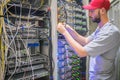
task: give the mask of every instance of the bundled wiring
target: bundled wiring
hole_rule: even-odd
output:
[[[66,10],[64,2],[61,0],[60,1],[63,7],[63,11],[65,16],[64,16],[66,21],[64,22],[67,23],[67,10]]]
[[[21,64],[30,64],[27,66],[31,68],[31,71],[32,75],[31,73],[32,78],[30,79],[34,80],[35,79],[34,75],[35,77],[34,69],[32,64],[33,60],[32,61],[31,55],[32,55],[27,45],[27,44],[29,41],[29,37],[31,34],[30,35],[30,30],[33,29],[36,24],[32,24],[28,25],[22,27],[21,25],[23,24],[22,21],[23,19],[26,20],[26,24],[29,23],[30,23],[30,21],[35,19],[39,21],[40,20],[42,19],[40,17],[31,15],[32,14],[33,14],[38,10],[44,5],[44,0],[40,0],[40,5],[37,10],[32,12],[32,5],[29,5],[29,11],[27,16],[23,16],[22,13],[23,15],[22,10],[23,8],[22,1],[19,6],[20,8],[20,14],[16,14],[17,12],[16,4],[13,3],[13,5],[7,6],[6,4],[2,11],[4,11],[3,16],[3,21],[4,21],[6,22],[2,24],[4,24],[2,29],[3,29],[2,37],[1,38],[3,42],[2,43],[6,46],[5,51],[5,63],[6,65],[5,70],[6,74],[10,74],[10,75],[7,79],[7,80],[11,80],[17,72],[17,71],[21,70]],[[22,34],[20,35],[19,36],[20,32],[24,31],[24,29],[25,27],[27,31],[26,35],[27,35],[25,40],[23,39]],[[14,15],[11,11],[8,11],[13,7],[15,7],[15,11]],[[28,78],[26,77],[27,73],[27,70],[23,70],[24,73],[23,78]],[[11,21],[11,18],[14,18],[15,21],[17,21],[17,25],[16,23]],[[14,64],[12,67],[14,67],[14,68],[11,72],[11,67],[11,63],[15,63]],[[24,61],[22,58],[23,55],[27,57],[26,58]],[[23,44],[23,46],[22,47],[25,48],[21,50],[20,48],[21,48],[21,44]],[[41,13],[44,14],[46,14],[46,12]],[[10,58],[14,57],[14,59],[12,59]],[[31,39],[34,39],[32,36]],[[23,54],[22,51],[25,51]],[[9,60],[11,59],[11,61]],[[20,41],[22,42],[19,42]]]
[[[13,35],[12,40],[10,41],[10,43],[7,43],[5,42],[6,40],[4,40],[4,38],[3,38],[5,44],[10,49],[10,47],[14,54],[15,53],[15,55],[17,55],[17,53],[16,53],[16,46],[14,42],[17,35],[18,34],[18,28],[16,32],[15,35]],[[10,80],[13,74],[14,75],[14,73],[16,72],[17,67],[15,66],[15,68],[8,80]],[[11,47],[11,44],[14,44],[15,47],[14,49]],[[9,51],[7,49],[5,53],[6,53],[6,57],[7,57],[7,52]],[[11,28],[9,28],[11,32],[12,35],[12,31]],[[16,62],[15,63],[17,63],[17,56],[16,56]],[[5,27],[2,29],[5,30]],[[7,64],[7,60],[5,60]],[[4,34],[6,36],[7,34]],[[8,17],[7,17],[8,18]],[[5,33],[5,32],[4,32]],[[8,45],[8,46],[7,45]],[[15,64],[16,65],[16,64]]]
[[[44,4],[44,0],[40,0],[40,6],[33,12],[31,13],[33,14],[39,10]],[[33,2],[36,3],[38,2]],[[36,1],[37,1],[38,0],[36,0]]]
[[[0,55],[1,53],[1,57],[0,70],[1,73],[0,78],[1,80],[4,79],[4,78],[5,74],[4,76],[5,70],[5,62],[4,61],[5,57],[4,52],[4,48],[5,48],[3,43],[2,42],[2,38],[1,37],[3,36],[0,36],[0,53],[1,51]],[[5,3],[4,0],[1,1],[0,10],[0,15],[3,15],[3,8],[5,4],[6,6],[6,3],[10,0],[5,0]],[[1,21],[0,26],[0,35],[2,34],[2,27],[4,27],[4,18],[0,18],[0,23]],[[7,41],[7,38],[6,39]]]

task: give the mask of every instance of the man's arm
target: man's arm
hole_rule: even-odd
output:
[[[70,36],[69,31],[68,33],[67,31],[63,34],[69,44],[80,57],[84,57],[88,55],[83,46],[73,39],[71,35]]]
[[[63,24],[61,23],[58,24],[57,29],[62,34],[64,35],[64,37],[65,37],[68,43],[80,57],[84,57],[88,55],[87,52],[85,51],[84,47],[82,47],[82,45],[75,40],[66,29]],[[76,34],[76,33],[75,34]],[[76,35],[77,36],[77,35]],[[84,38],[83,39],[84,39]]]
[[[66,25],[66,28],[67,30],[74,39],[83,46],[87,44],[89,41],[86,37],[82,36],[79,34],[72,28],[68,25]]]

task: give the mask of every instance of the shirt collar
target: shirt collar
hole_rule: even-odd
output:
[[[104,29],[111,24],[110,21],[106,23],[103,25],[103,27],[97,29],[102,30]]]

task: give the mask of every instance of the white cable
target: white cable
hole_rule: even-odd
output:
[[[16,53],[12,47],[9,47],[9,49],[11,49],[14,55],[15,52]],[[15,63],[15,68],[13,72],[13,75],[15,73],[17,66]],[[8,46],[10,45],[6,43],[4,39],[3,41],[7,47]],[[8,61],[6,60],[7,65],[8,63]],[[17,61],[17,56],[16,58],[16,63]],[[7,54],[7,51],[4,53]],[[8,80],[9,80],[9,79],[8,78]]]
[[[28,53],[29,55],[28,54],[29,58],[32,71],[32,77],[33,75],[32,79],[34,80],[34,73],[32,65],[31,57],[29,56],[32,55]],[[28,23],[29,21],[31,9],[32,6],[30,6],[28,17]],[[28,35],[29,37],[29,27],[28,29]],[[28,42],[28,37],[27,39]]]
[[[14,74],[16,72],[16,69],[17,69],[17,63],[20,63],[25,61],[22,61],[22,59],[20,58],[19,60],[18,57],[21,57],[21,55],[17,55],[17,54],[20,54],[20,48],[18,47],[18,53],[16,48],[16,44],[15,44],[15,38],[19,39],[20,38],[20,40],[22,40],[22,42],[21,43],[23,43],[24,46],[25,47],[26,53],[28,59],[28,62],[30,62],[31,68],[32,69],[32,77],[33,77],[33,80],[34,80],[34,71],[33,71],[32,60],[31,60],[31,57],[30,57],[31,53],[29,52],[29,49],[27,47],[21,36],[17,36],[18,32],[20,28],[20,26],[17,26],[17,29],[15,35],[14,36],[12,30],[14,30],[10,26],[8,27],[9,28],[9,30],[12,37],[12,39],[10,40],[10,42],[9,41],[4,41],[5,45],[7,45],[8,48],[12,50],[14,56],[15,54],[16,64],[15,64],[15,68],[14,71],[12,74],[9,78],[8,80],[10,80],[11,78]],[[29,14],[28,14],[28,21],[27,21],[28,24],[30,22],[29,19],[30,19],[31,7],[30,5]],[[27,36],[27,39],[26,42],[28,42],[28,39],[30,34],[29,34],[29,32],[32,25],[30,25],[29,27],[27,26],[28,27],[28,36]],[[22,16],[22,10],[20,10],[20,18],[19,18],[19,24],[21,24],[21,16]],[[13,46],[15,47],[15,49],[12,48],[12,44],[13,44]],[[9,36],[7,36],[7,35],[9,35],[9,34],[6,34],[7,37],[9,37]],[[22,8],[22,3],[20,7]],[[7,16],[7,20],[9,20]],[[9,9],[7,8],[7,10],[6,11]],[[5,52],[7,53],[8,51]],[[6,30],[6,29],[3,29]],[[9,23],[8,24],[9,25]],[[9,7],[10,8],[10,7]],[[5,12],[6,13],[6,12]],[[16,37],[17,36],[17,37]]]
[[[15,38],[18,32],[18,28],[16,34],[13,36],[13,38],[10,43],[9,43],[8,48],[10,48],[11,44],[14,43],[15,44],[14,40],[15,41]],[[12,74],[9,78],[8,80],[14,75],[14,73],[16,72],[16,66],[15,66],[14,72]],[[14,45],[15,46],[15,55],[18,52],[16,51],[16,45]],[[16,63],[17,63],[17,56],[16,56]],[[10,29],[10,32],[13,33],[11,32],[12,30]],[[7,53],[7,50],[6,50],[6,53]],[[15,65],[17,65],[15,64]],[[14,54],[14,53],[13,53]]]

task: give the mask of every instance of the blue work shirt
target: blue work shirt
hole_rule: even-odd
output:
[[[89,68],[89,80],[116,80],[115,77],[114,72],[115,74],[115,60],[116,54],[120,45],[120,32],[118,28],[111,23],[109,22],[107,22],[104,26],[99,29],[98,27],[95,31],[95,32],[92,33],[88,38],[90,42],[86,45],[84,47],[90,57]]]

